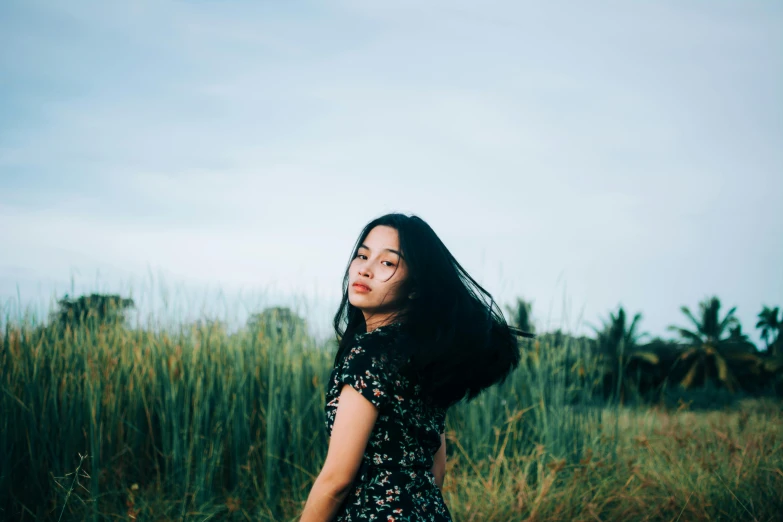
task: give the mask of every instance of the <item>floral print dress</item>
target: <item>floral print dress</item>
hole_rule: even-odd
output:
[[[395,350],[405,339],[400,327],[401,323],[392,323],[369,332],[356,335],[351,347],[335,366],[331,374],[326,399],[326,428],[330,437],[335,418],[340,389],[344,383],[351,385],[380,411],[368,442],[361,465],[348,495],[339,510],[335,520],[343,522],[371,521],[384,522],[440,522],[452,520],[431,470],[436,452],[440,446],[440,434],[445,432],[446,409],[428,404],[421,395],[421,388],[415,376],[406,371],[400,354],[404,350]]]

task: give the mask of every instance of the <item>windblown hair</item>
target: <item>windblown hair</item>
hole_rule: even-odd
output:
[[[335,363],[339,361],[356,335],[366,332],[365,320],[361,310],[351,305],[348,299],[350,262],[356,257],[358,249],[375,226],[388,226],[397,230],[402,253],[408,266],[408,275],[401,290],[403,297],[414,291],[417,296],[395,314],[395,320],[401,321],[407,341],[398,348],[411,353],[406,366],[418,374],[423,393],[435,404],[446,407],[462,400],[470,401],[491,385],[502,382],[519,365],[520,355],[516,335],[531,336],[508,325],[491,295],[474,280],[456,260],[430,226],[418,216],[393,213],[376,218],[364,227],[355,245],[344,276],[341,302],[333,322],[339,343]]]

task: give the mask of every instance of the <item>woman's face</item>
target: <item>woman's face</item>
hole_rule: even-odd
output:
[[[399,246],[399,235],[395,228],[380,225],[373,228],[359,247],[356,254],[349,267],[349,282],[348,297],[350,304],[363,311],[368,330],[386,323],[393,313],[397,311],[405,304],[407,297],[400,292],[408,274],[406,264]]]

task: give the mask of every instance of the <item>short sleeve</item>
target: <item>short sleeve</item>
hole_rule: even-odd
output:
[[[437,425],[438,429],[437,430],[439,434],[443,434],[445,433],[446,417],[446,410],[442,410],[437,416]]]
[[[387,354],[372,343],[358,344],[347,353],[337,373],[337,383],[347,383],[379,409],[387,402],[390,392],[390,378],[388,374],[389,367]]]

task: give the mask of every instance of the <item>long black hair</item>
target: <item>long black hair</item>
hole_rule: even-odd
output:
[[[517,335],[532,336],[508,325],[492,296],[473,279],[456,260],[430,226],[418,216],[392,213],[374,219],[363,228],[354,247],[343,279],[342,300],[333,322],[339,343],[335,365],[350,346],[355,335],[366,332],[365,318],[361,310],[351,305],[348,299],[350,264],[369,233],[375,226],[390,226],[398,232],[400,247],[408,267],[408,275],[399,293],[403,296],[415,291],[416,299],[407,299],[408,305],[398,310],[392,320],[400,322],[408,340],[404,348],[411,354],[407,365],[419,375],[423,393],[435,404],[446,407],[463,399],[470,401],[489,386],[503,381],[519,365],[520,357]]]

